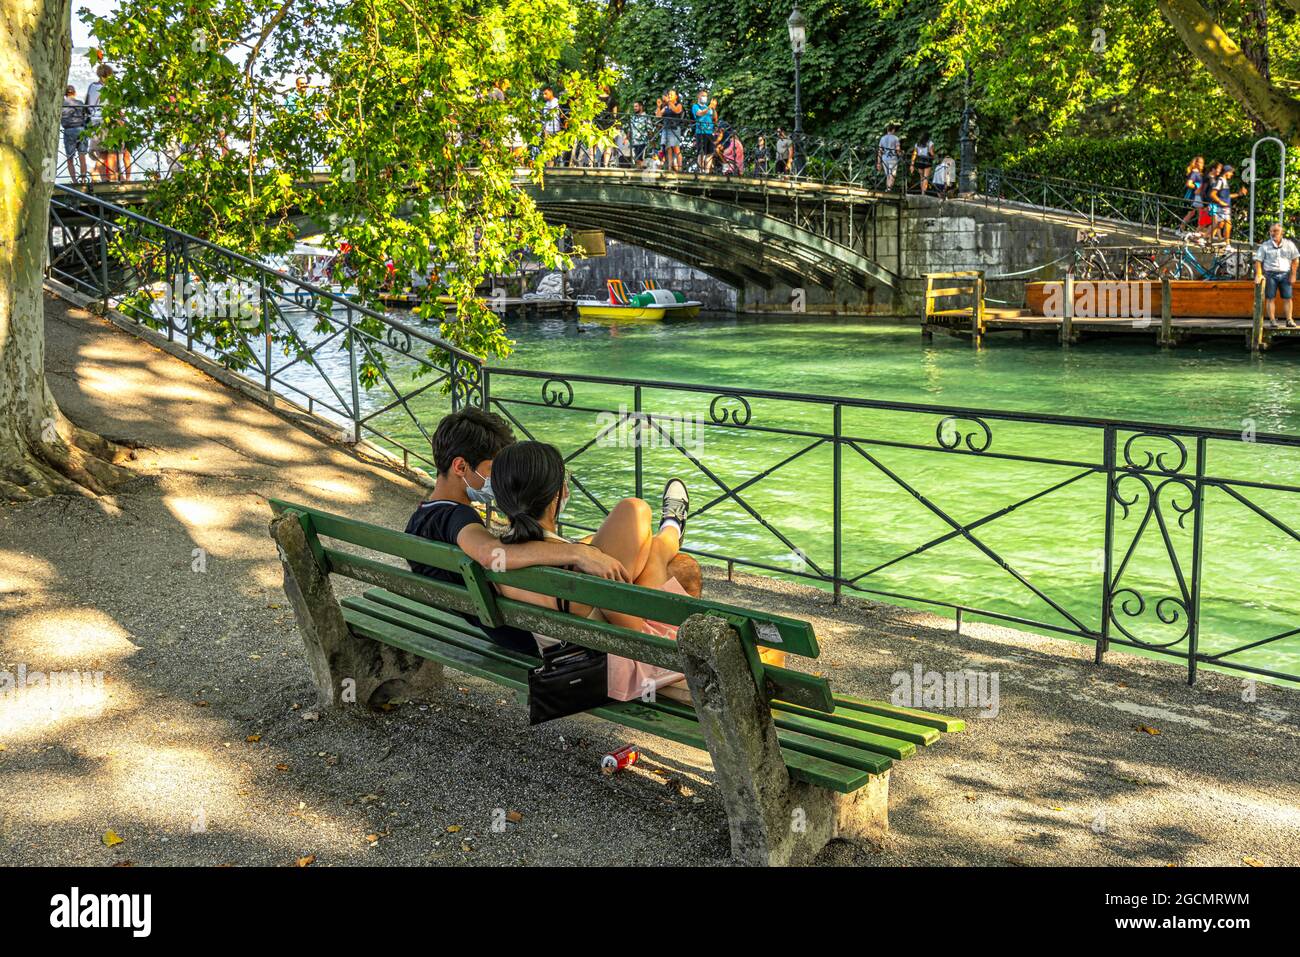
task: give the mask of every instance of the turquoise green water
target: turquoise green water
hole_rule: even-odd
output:
[[[1236,342],[1161,351],[1148,342],[1101,341],[1063,349],[1053,343],[1002,339],[979,351],[956,339],[922,343],[917,328],[822,321],[785,322],[708,319],[695,323],[611,328],[563,322],[511,325],[518,349],[504,367],[1000,410],[1026,411],[1225,428],[1248,439],[1255,433],[1300,433],[1300,353],[1284,351],[1254,359]],[[992,437],[983,455],[945,452],[936,437],[942,414],[844,409],[841,433],[858,441],[844,447],[841,473],[842,575],[875,592],[991,611],[1065,629],[1100,629],[1106,497],[1104,481],[1085,466],[1103,462],[1101,431],[988,420]],[[834,429],[829,406],[752,398],[746,428],[715,426],[710,417],[711,394],[645,388],[641,405],[702,464],[663,443],[642,447],[644,494],[653,500],[666,478],[677,474],[691,485],[694,506],[689,545],[791,572],[833,570],[833,446],[816,438]],[[1235,489],[1271,519],[1219,488],[1209,488],[1203,512],[1200,650],[1214,655],[1300,627],[1295,581],[1300,564],[1300,493],[1254,488]],[[1173,482],[1158,488],[1159,511],[1146,519],[1149,491],[1131,478],[1120,489],[1132,503],[1128,516],[1116,505],[1114,567],[1133,546],[1119,583],[1118,621],[1138,639],[1187,651],[1181,580],[1190,588],[1195,530],[1188,488]],[[604,506],[636,491],[635,444],[628,428],[588,445],[635,401],[631,388],[575,383],[570,407],[544,406],[541,381],[494,375],[491,395],[531,433],[572,455],[571,472],[588,494],[576,489],[566,517],[575,526],[595,525]],[[1203,467],[1210,476],[1300,486],[1300,452],[1235,439],[1208,443]],[[1300,639],[1290,637],[1238,652],[1232,662],[1300,675]],[[1194,440],[1184,456],[1167,440],[1137,437],[1131,449],[1136,462],[1163,451],[1166,464],[1190,476],[1198,467]],[[940,437],[985,441],[980,424],[958,420]],[[954,523],[971,527],[978,544],[957,534],[909,557],[895,560],[952,532]],[[1072,461],[1072,466],[993,458],[997,453]],[[392,415],[384,423],[409,442],[419,434]],[[430,423],[443,411],[442,400],[427,397]],[[745,414],[736,402],[723,402],[713,412]],[[1066,484],[1022,506],[1015,503],[1061,483]]]

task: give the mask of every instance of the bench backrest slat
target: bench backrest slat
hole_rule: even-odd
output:
[[[677,671],[683,670],[679,655],[673,639],[656,636],[498,596],[495,601],[503,623],[529,631]],[[327,571],[380,587],[413,600],[470,614],[478,614],[478,605],[465,587],[437,580],[372,559],[325,547],[324,554]]]
[[[496,573],[475,565],[487,581],[508,584],[530,591],[679,626],[691,614],[706,613],[727,619],[756,643],[802,657],[816,658],[820,652],[810,624],[782,616],[605,580],[553,568],[536,567]],[[368,523],[345,518],[314,508],[271,499],[271,506],[277,514],[289,510],[305,514],[316,534],[464,576],[465,553],[456,547]]]

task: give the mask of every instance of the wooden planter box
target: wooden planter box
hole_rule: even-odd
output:
[[[1161,281],[1092,281],[1076,280],[1074,284],[1075,318],[1160,316],[1163,312]],[[1198,280],[1170,280],[1171,316],[1175,318],[1252,318],[1255,285],[1249,280],[1202,281]],[[1062,316],[1064,301],[1063,282],[1032,282],[1026,284],[1026,306],[1031,314]]]

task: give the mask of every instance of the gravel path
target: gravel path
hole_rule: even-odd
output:
[[[24,864],[378,864],[716,864],[728,861],[725,819],[701,754],[661,740],[641,737],[642,763],[610,778],[597,773],[599,756],[628,741],[621,729],[584,717],[529,729],[524,708],[488,683],[455,675],[436,699],[373,714],[318,712],[268,531],[267,494],[288,497],[400,527],[421,493],[414,484],[330,447],[184,364],[82,312],[50,299],[47,326],[51,387],[70,418],[87,427],[144,444],[134,465],[141,477],[111,500],[54,498],[0,511],[0,670],[104,672],[75,695],[29,688],[0,698],[0,860]],[[838,691],[882,697],[897,671],[978,669],[999,676],[999,714],[987,720],[968,708],[969,729],[894,770],[890,838],[883,848],[833,842],[818,861],[828,864],[1299,864],[1300,855],[1300,693],[1263,684],[1247,703],[1241,679],[1209,673],[1190,690],[1179,666],[1115,653],[1095,668],[1088,646],[975,624],[956,636],[949,622],[923,613],[850,600],[838,608],[814,589],[707,569],[706,594],[810,618],[823,644],[822,668]]]

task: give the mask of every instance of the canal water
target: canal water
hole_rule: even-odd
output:
[[[1300,354],[1292,349],[1254,358],[1236,340],[1161,350],[1149,342],[1104,339],[1064,349],[1051,340],[993,339],[982,351],[948,337],[924,343],[916,327],[844,321],[706,317],[690,323],[614,327],[558,321],[510,324],[516,350],[499,370],[545,370],[558,381],[492,375],[494,408],[514,417],[516,433],[555,443],[571,460],[576,486],[565,519],[575,527],[593,526],[611,502],[636,492],[637,444],[633,430],[618,426],[620,414],[637,406],[633,387],[587,384],[563,376],[592,375],[1015,412],[1038,412],[1232,430],[1234,440],[1208,442],[1202,469],[1211,477],[1300,486],[1300,453],[1251,441],[1258,433],[1300,433]],[[946,605],[988,610],[1030,622],[1029,630],[1098,630],[1105,551],[1106,484],[1086,467],[1103,463],[1102,430],[977,419],[944,420],[943,414],[843,409],[840,434],[856,439],[841,454],[841,574],[870,595],[943,612]],[[833,453],[830,405],[758,397],[744,403],[712,393],[642,387],[640,409],[656,417],[665,431],[641,442],[641,492],[653,502],[667,477],[686,479],[699,514],[690,521],[688,545],[792,575],[833,570]],[[1202,525],[1200,651],[1215,654],[1262,642],[1230,656],[1235,663],[1292,675],[1300,674],[1300,636],[1264,641],[1299,626],[1300,494],[1259,487],[1207,490]],[[1197,527],[1185,483],[1130,480],[1115,507],[1114,569],[1123,565],[1112,633],[1184,652]],[[1195,439],[1177,443],[1122,430],[1118,441],[1137,465],[1146,459],[1191,477],[1198,467]],[[413,447],[421,447],[420,431],[397,409],[379,423]],[[446,408],[446,399],[430,390],[412,406],[430,429]],[[972,526],[975,542],[953,532],[953,523]],[[377,390],[369,400],[378,409],[391,400]],[[1029,463],[996,455],[1054,460]],[[1152,490],[1160,507],[1148,512]]]

